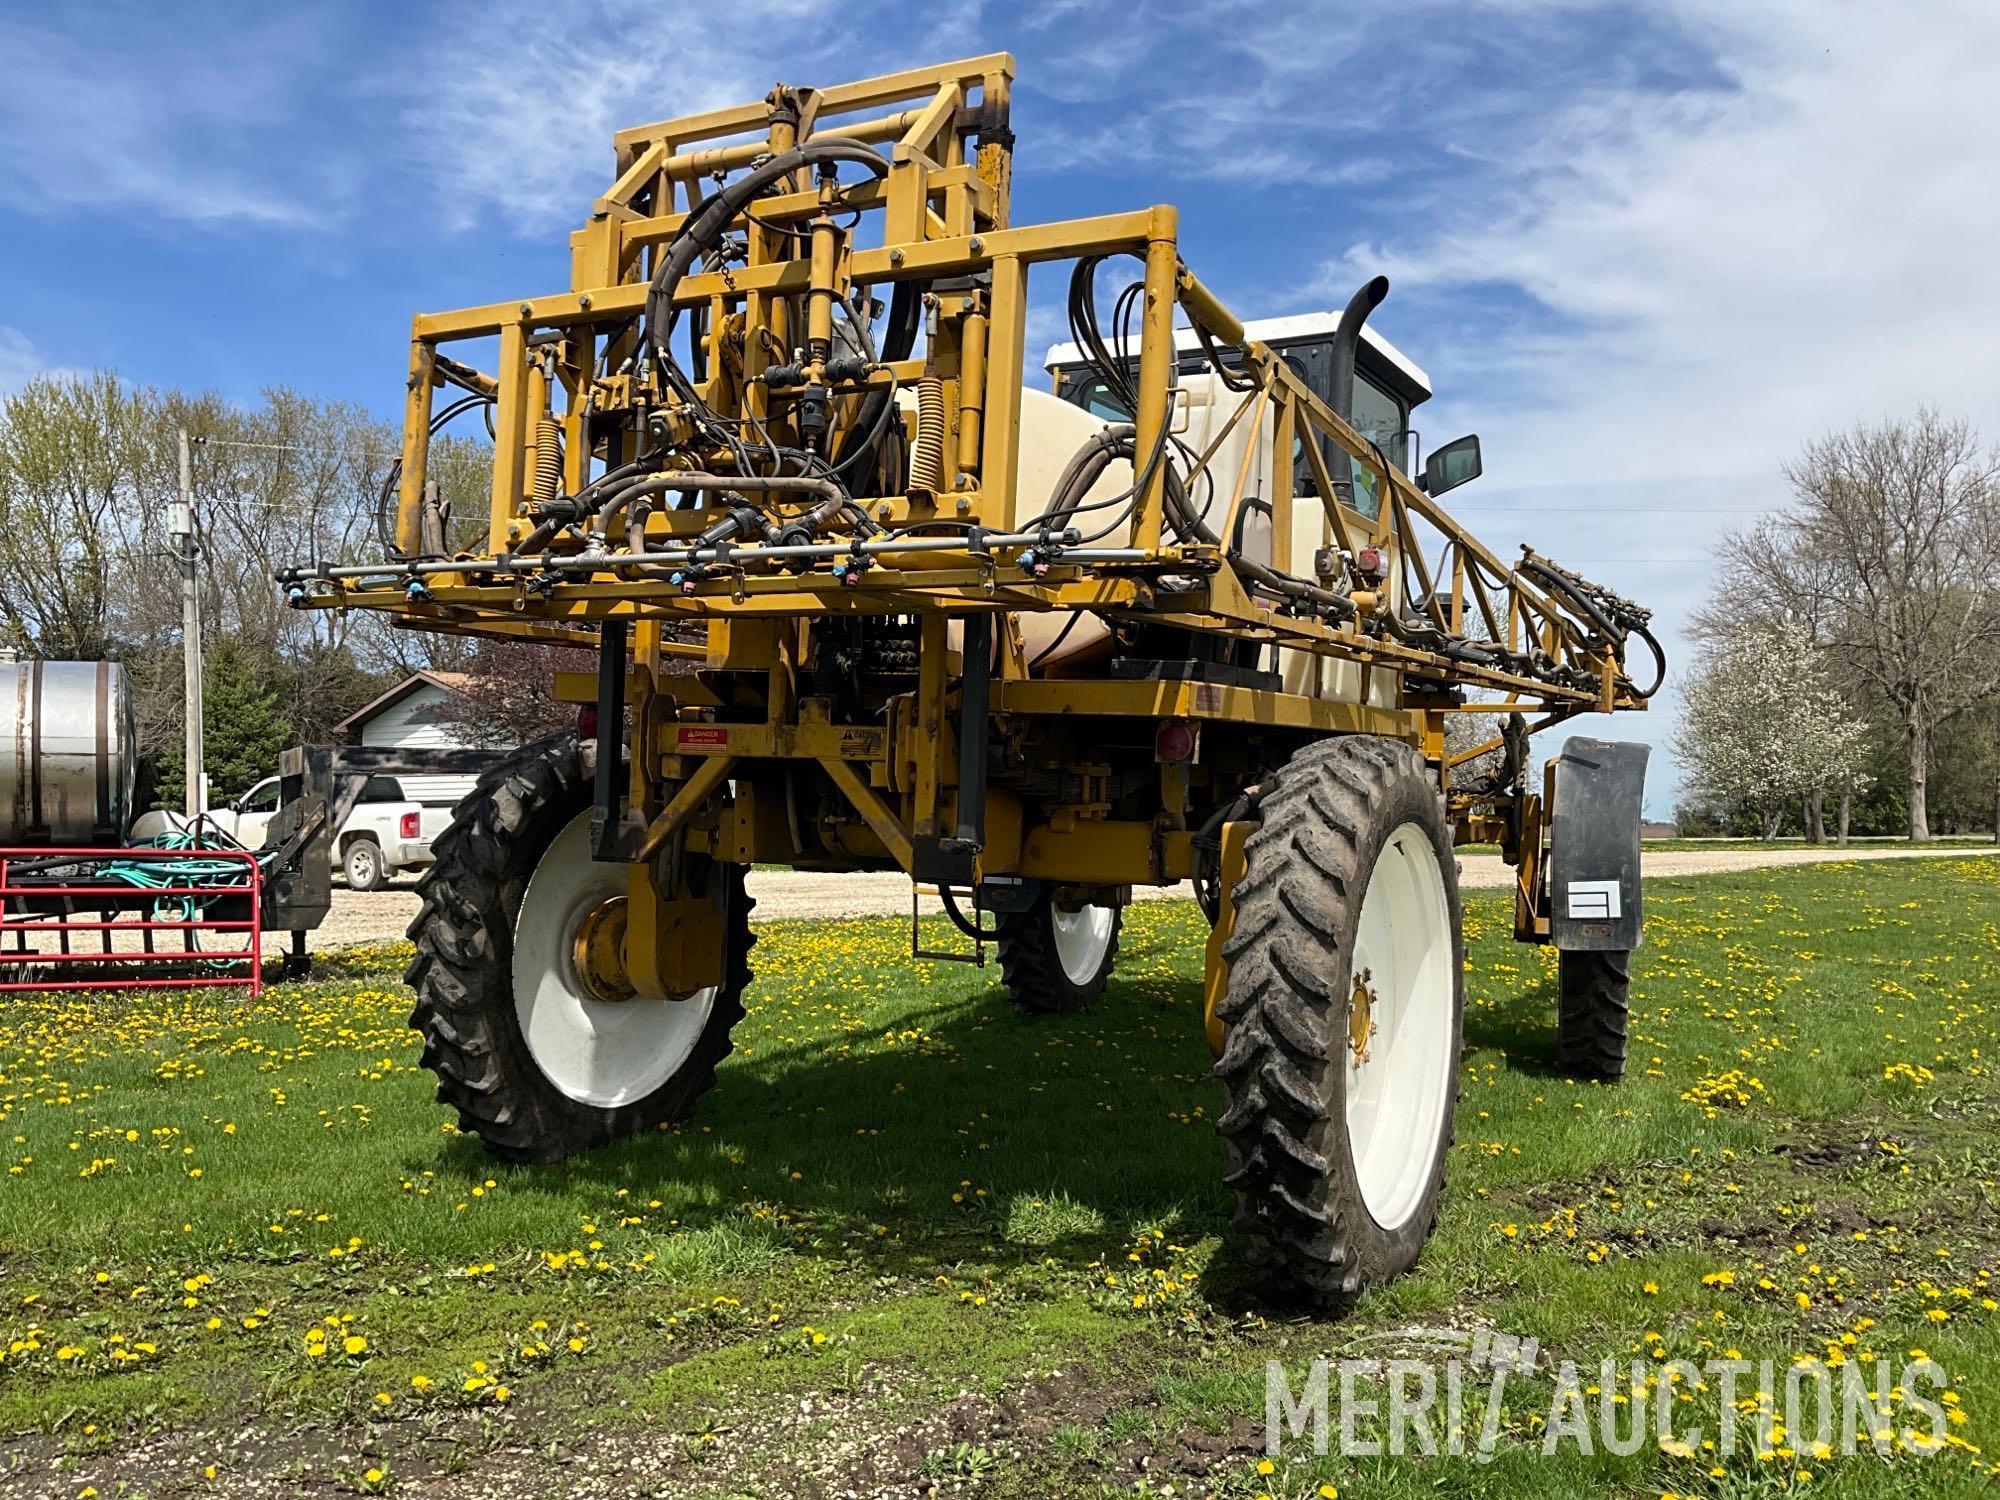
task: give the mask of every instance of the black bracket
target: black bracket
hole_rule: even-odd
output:
[[[593,789],[592,858],[604,862],[632,862],[644,838],[647,823],[642,812],[625,805],[626,783],[621,775],[626,713],[626,651],[629,627],[624,619],[607,619],[601,624],[596,707],[597,751]]]

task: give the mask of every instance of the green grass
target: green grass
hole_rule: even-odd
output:
[[[1839,853],[1831,841],[1815,845],[1800,837],[1788,836],[1768,841],[1747,837],[1673,837],[1644,840],[1643,852],[1719,852],[1731,850],[1814,849],[1829,853]],[[1925,850],[1978,850],[1995,842],[1990,831],[1976,834],[1938,835],[1926,844],[1912,845],[1904,837],[1884,835],[1856,835],[1850,841],[1850,847],[1862,850],[1896,850],[1908,847]],[[1499,844],[1476,843],[1458,846],[1460,853],[1500,854]]]
[[[1029,1022],[1007,1008],[991,970],[909,964],[905,925],[879,920],[764,925],[741,1043],[694,1123],[551,1168],[504,1169],[451,1127],[417,1061],[396,949],[350,950],[327,982],[272,988],[255,1007],[224,996],[16,999],[0,1027],[0,1495],[392,1492],[422,1479],[514,1494],[562,1494],[643,1454],[625,1493],[788,1495],[806,1487],[1016,1496],[1112,1493],[1410,1495],[1450,1488],[1517,1496],[1956,1493],[2000,1450],[2000,1320],[1989,1304],[2000,1240],[1994,1140],[2000,1129],[2000,860],[1856,863],[1648,884],[1649,938],[1635,972],[1633,1076],[1616,1089],[1575,1083],[1550,1070],[1552,955],[1511,944],[1500,898],[1469,902],[1465,1087],[1443,1222],[1417,1270],[1339,1320],[1309,1319],[1264,1300],[1232,1237],[1199,1012],[1200,917],[1184,902],[1134,907],[1112,993],[1088,1016]],[[1775,1358],[1929,1351],[1952,1377],[1971,1456],[1730,1461],[1721,1476],[1648,1445],[1629,1458],[1539,1455],[1546,1377],[1517,1389],[1496,1461],[1285,1456],[1260,1475],[1265,1360],[1290,1367],[1409,1324],[1535,1335],[1551,1355]]]

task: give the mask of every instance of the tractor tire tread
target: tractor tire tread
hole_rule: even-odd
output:
[[[1382,1265],[1363,1228],[1366,1212],[1357,1194],[1343,1192],[1329,1162],[1335,1132],[1342,1129],[1319,1082],[1327,1065],[1345,1047],[1346,997],[1329,993],[1323,976],[1346,971],[1341,948],[1368,880],[1369,839],[1384,805],[1432,776],[1413,747],[1365,735],[1323,739],[1296,752],[1271,778],[1246,848],[1246,871],[1233,896],[1235,922],[1223,948],[1230,979],[1217,1011],[1224,1024],[1224,1048],[1212,1071],[1225,1085],[1225,1107],[1216,1124],[1228,1154],[1225,1180],[1237,1196],[1236,1222],[1254,1262],[1282,1289],[1324,1306],[1345,1306],[1367,1286],[1404,1267]],[[1424,1239],[1435,1225],[1450,1149],[1450,1113],[1418,1217]],[[1444,870],[1456,961],[1460,958],[1455,869],[1447,859]],[[1441,800],[1424,814],[1444,829]]]
[[[1013,1007],[1023,1015],[1075,1014],[1089,1009],[1104,993],[1116,961],[1123,916],[1122,910],[1115,912],[1108,949],[1100,974],[1083,986],[1071,981],[1061,965],[1052,925],[1052,902],[1044,892],[1026,912],[996,914],[996,949],[1004,987]]]
[[[1559,950],[1558,963],[1559,1000],[1556,1059],[1559,1067],[1574,1076],[1615,1082],[1625,1074],[1629,1042],[1630,951]]]

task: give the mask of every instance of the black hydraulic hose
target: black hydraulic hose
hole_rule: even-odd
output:
[[[1247,785],[1233,800],[1219,805],[1196,832],[1192,841],[1198,861],[1193,881],[1197,903],[1212,927],[1219,918],[1222,893],[1218,835],[1224,823],[1243,820],[1256,810],[1268,788],[1262,781]],[[1211,847],[1217,857],[1212,875],[1206,868]],[[1207,889],[1212,879],[1214,889]]]
[[[1586,618],[1608,639],[1622,640],[1624,633],[1580,590],[1567,579],[1530,556],[1521,561],[1519,569],[1561,597]]]
[[[564,498],[542,508],[538,515],[538,525],[512,551],[524,555],[540,550],[562,530],[585,516],[594,513],[593,502],[601,491],[649,471],[662,461],[660,456],[649,455],[607,471],[572,497]]]
[[[754,493],[758,492],[807,494],[819,497],[819,503],[805,515],[790,523],[816,531],[830,523],[851,501],[846,491],[832,480],[809,476],[779,476],[760,478],[674,472],[653,475],[630,484],[606,499],[593,515],[593,536],[601,546],[618,512],[642,497],[677,490]]]
[[[864,166],[879,176],[887,176],[890,164],[875,150],[854,140],[833,137],[809,140],[764,161],[714,193],[699,206],[665,248],[647,295],[645,339],[656,361],[668,365],[667,337],[674,319],[673,298],[679,283],[703,253],[719,242],[732,221],[761,193],[808,167],[841,162]]]
[[[494,398],[476,393],[459,398],[430,419],[428,431],[433,436],[458,415],[476,406],[493,404]]]
[[[1634,625],[1628,632],[1610,619],[1587,594],[1559,572],[1532,556],[1521,561],[1520,570],[1557,594],[1588,619],[1606,638],[1623,644],[1627,634],[1636,634],[1646,643],[1658,669],[1653,682],[1642,692],[1634,685],[1635,696],[1650,699],[1663,684],[1667,669],[1666,655],[1661,644],[1645,624]]]
[[[1647,645],[1656,663],[1657,671],[1653,682],[1643,690],[1634,687],[1635,696],[1648,700],[1655,695],[1663,684],[1667,671],[1667,658],[1663,647],[1647,626],[1639,626],[1635,632]]]
[[[865,397],[853,423],[834,459],[834,472],[843,473],[878,447],[893,407],[894,389],[876,388]],[[881,356],[882,363],[894,363],[910,358],[921,323],[922,299],[929,283],[907,281],[894,284]]]
[[[1000,932],[997,927],[990,930],[981,928],[965,916],[949,886],[940,883],[938,890],[946,916],[965,935],[979,942],[997,941]]]
[[[842,474],[876,450],[893,414],[896,386],[892,379],[890,386],[874,388],[864,397],[853,425],[844,438],[830,469],[832,474]]]
[[[883,345],[883,361],[891,363],[909,359],[914,349],[915,339],[921,325],[923,297],[929,286],[927,282],[904,281],[894,283]]]
[[[1344,309],[1334,334],[1330,378],[1330,403],[1337,414],[1352,425],[1354,417],[1353,396],[1358,345],[1362,328],[1368,316],[1387,296],[1390,284],[1385,276],[1376,276],[1365,283],[1355,292]]]

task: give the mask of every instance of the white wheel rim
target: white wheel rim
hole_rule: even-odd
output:
[[[1086,905],[1071,913],[1051,906],[1052,933],[1057,958],[1068,980],[1078,986],[1091,983],[1101,972],[1111,942],[1116,914],[1116,908]]]
[[[1426,1196],[1449,1109],[1453,1068],[1453,942],[1441,868],[1430,836],[1417,821],[1400,824],[1384,845],[1363,896],[1346,999],[1351,1007],[1355,980],[1366,973],[1373,1031],[1359,1050],[1343,1028],[1338,1063],[1346,1069],[1346,1123],[1351,1154],[1364,1204],[1379,1227],[1393,1231],[1408,1222]]]
[[[592,997],[575,970],[574,940],[585,915],[606,900],[626,894],[628,865],[594,862],[590,857],[590,813],[587,809],[562,830],[536,867],[525,890],[515,933],[512,973],[517,1019],[531,1056],[553,1087],[575,1102],[610,1109],[638,1101],[655,1092],[687,1061],[707,1024],[717,991],[711,986],[684,1000],[600,1000]]]

